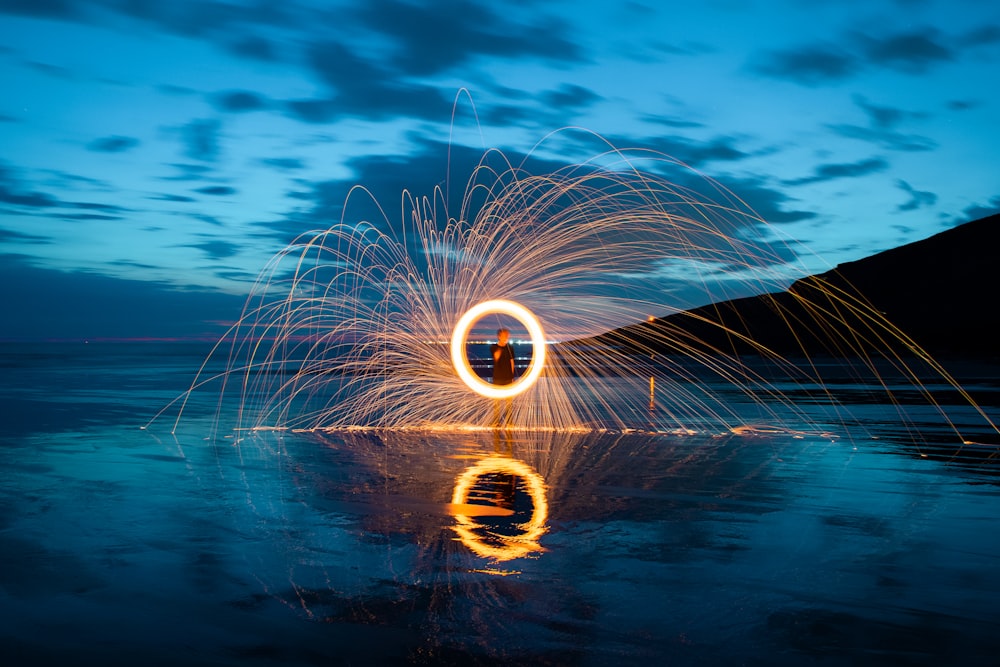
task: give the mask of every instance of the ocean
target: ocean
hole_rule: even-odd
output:
[[[3,475],[0,484],[0,665],[647,665],[993,665],[1000,650],[1000,496],[997,437],[983,419],[1000,420],[1000,383],[993,369],[970,363],[961,367],[980,414],[948,386],[927,384],[943,414],[906,389],[888,401],[879,385],[841,376],[817,393],[790,384],[782,395],[798,407],[793,424],[778,405],[761,420],[759,404],[736,405],[756,427],[742,432],[649,430],[560,433],[491,430],[388,432],[232,431],[234,407],[210,391],[195,393],[176,426],[174,400],[187,389],[210,348],[198,343],[96,343],[0,345]],[[740,394],[720,383],[714,394],[736,404]],[[829,421],[831,402],[844,419]]]

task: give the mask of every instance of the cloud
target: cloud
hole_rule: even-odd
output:
[[[672,128],[682,129],[699,128],[704,127],[704,123],[682,118],[648,114],[642,117],[644,121]]]
[[[164,180],[179,181],[188,181],[201,180],[204,176],[212,171],[212,167],[200,164],[173,163],[168,165],[179,172],[177,175],[164,177]]]
[[[876,144],[890,150],[909,152],[929,151],[938,147],[938,143],[928,137],[912,134],[904,134],[897,132],[847,124],[833,124],[827,126],[841,137],[852,138]]]
[[[278,55],[275,47],[272,41],[258,35],[247,35],[229,44],[228,49],[233,53],[238,56],[254,60],[269,62],[278,60]]]
[[[881,129],[893,128],[905,120],[910,118],[919,119],[927,118],[925,113],[905,111],[897,108],[880,106],[869,102],[864,96],[856,95],[854,98],[855,103],[860,107],[869,115],[872,126]]]
[[[20,183],[13,170],[0,162],[0,203],[29,208],[50,208],[59,205],[58,199],[51,195],[41,192],[25,191],[24,186]]]
[[[896,181],[896,185],[910,195],[909,200],[897,207],[897,211],[903,212],[915,210],[927,206],[931,206],[935,204],[938,198],[935,193],[928,191],[919,191],[914,189],[910,184],[901,179]]]
[[[965,47],[975,47],[1000,43],[1000,25],[992,24],[979,27],[968,32],[962,35],[958,38],[958,43]]]
[[[597,137],[589,133],[576,133],[572,134],[561,134],[558,140],[566,144],[569,155],[591,155],[608,150],[607,142],[614,146],[642,147],[664,155],[690,167],[702,167],[711,162],[733,162],[745,159],[751,155],[738,147],[738,138],[730,136],[719,136],[702,141],[698,141],[675,135],[639,138],[621,135],[609,135]]]
[[[0,243],[46,244],[50,244],[54,241],[52,237],[36,235],[17,231],[0,228]]]
[[[795,186],[829,181],[844,178],[855,178],[883,171],[889,167],[889,163],[881,158],[871,158],[857,162],[828,164],[815,167],[813,176],[784,181],[785,185]]]
[[[932,139],[919,135],[902,133],[894,129],[908,119],[924,120],[928,115],[920,112],[912,112],[896,108],[881,106],[870,103],[862,96],[855,96],[854,101],[866,114],[869,120],[868,127],[849,124],[830,124],[826,126],[841,137],[852,138],[876,144],[890,150],[913,152],[937,149],[937,143]]]
[[[222,123],[216,119],[197,119],[190,122],[180,129],[185,146],[185,155],[192,159],[209,162],[217,160],[220,154],[219,137]]]
[[[288,27],[298,25],[299,21],[293,3],[258,2],[240,3],[223,2],[216,0],[174,0],[167,2],[122,0],[109,2],[107,8],[132,18],[158,26],[165,31],[187,37],[216,38],[221,34],[236,35],[249,32],[255,26]]]
[[[65,201],[45,192],[34,191],[24,184],[12,168],[0,162],[0,203],[25,209],[44,209],[47,215],[52,215],[66,220],[121,219],[118,215],[130,210],[117,205],[98,202]],[[74,213],[52,212],[52,209],[65,209],[95,211],[100,213]],[[55,171],[57,176],[64,178],[70,176]]]
[[[220,93],[212,97],[211,102],[218,109],[225,112],[244,112],[261,110],[269,108],[271,104],[266,98],[256,93],[245,91],[228,91],[230,92]]]
[[[31,61],[24,63],[29,67],[49,77],[67,81],[72,81],[75,77],[72,71],[64,67],[49,64],[35,61]]]
[[[1000,214],[1000,194],[990,198],[986,204],[975,204],[964,209],[961,216],[956,219],[955,223],[958,224],[984,218],[996,214]]]
[[[215,196],[226,196],[236,194],[238,191],[234,188],[230,186],[214,185],[216,186],[207,186],[195,189],[195,191],[199,193]]]
[[[41,268],[25,255],[8,254],[0,256],[0,284],[17,285],[17,289],[0,290],[0,312],[15,313],[19,316],[0,319],[0,340],[90,339],[99,338],[204,338],[215,340],[226,330],[217,323],[221,319],[237,319],[243,304],[243,297],[198,289],[184,290],[164,283],[116,278],[84,271],[67,272]]]
[[[982,102],[978,100],[951,100],[947,102],[947,108],[952,111],[966,111],[981,106]]]
[[[181,247],[190,247],[199,249],[206,253],[212,260],[219,260],[233,257],[239,253],[240,246],[231,242],[221,239],[212,239],[201,242],[183,246]]]
[[[556,109],[563,114],[577,109],[590,107],[604,98],[591,90],[575,84],[564,84],[555,90],[542,93],[541,100],[543,105]]]
[[[259,160],[262,165],[282,171],[291,171],[304,169],[306,166],[303,160],[296,158],[263,158]]]
[[[789,206],[796,200],[784,192],[769,186],[761,179],[753,178],[722,178],[718,181],[728,190],[736,195],[743,203],[764,220],[773,224],[785,224],[817,219],[819,216],[816,212]],[[707,200],[714,200],[719,196],[715,190],[699,183],[693,183]]]
[[[858,58],[841,48],[830,45],[822,46],[810,46],[768,52],[756,57],[749,67],[754,72],[771,78],[784,79],[805,85],[815,85],[832,81],[844,80],[856,74],[862,68]]]
[[[907,31],[876,35],[855,32],[846,34],[838,44],[815,45],[811,44],[764,52],[751,57],[747,67],[752,73],[811,86],[845,80],[868,68],[889,69],[911,74],[922,74],[939,64],[956,61],[965,50],[1000,42],[1000,27],[991,24],[957,36],[949,36],[932,27],[918,27]]]
[[[390,62],[402,76],[426,76],[438,74],[460,67],[481,56],[509,59],[542,59],[557,62],[580,62],[581,49],[567,37],[571,32],[565,23],[543,15],[538,5],[530,25],[519,24],[511,20],[506,12],[495,11],[490,4],[464,2],[460,0],[438,0],[416,3],[393,0],[372,0],[362,4],[357,16],[366,28],[389,38],[389,44],[395,55]]]
[[[135,138],[116,135],[93,140],[86,146],[88,150],[99,152],[115,153],[127,151],[139,145],[139,140]]]
[[[74,0],[0,0],[0,13],[40,17],[45,18],[74,18],[78,15]]]
[[[122,216],[92,213],[79,213],[75,214],[67,213],[61,213],[54,216],[60,219],[70,221],[84,221],[101,220],[105,221],[122,220]]]
[[[932,65],[953,60],[956,54],[951,48],[944,44],[940,32],[932,27],[923,29],[876,38],[860,36],[866,61],[871,64],[917,74],[927,71]]]
[[[360,117],[369,120],[381,120],[402,116],[435,120],[447,118],[451,108],[451,99],[445,97],[439,89],[433,86],[402,81],[380,63],[363,57],[356,51],[336,42],[315,43],[308,49],[308,63],[316,75],[331,88],[332,95],[328,97],[289,101],[286,106],[293,116],[306,122],[325,123],[343,117]]]
[[[195,198],[188,196],[165,193],[150,196],[150,199],[161,201],[180,203],[191,203],[197,201]]]

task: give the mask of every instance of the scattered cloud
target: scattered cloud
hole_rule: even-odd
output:
[[[956,56],[955,51],[947,45],[944,37],[939,30],[932,28],[923,28],[914,31],[899,33],[881,37],[859,36],[865,60],[870,64],[916,74],[924,73],[933,65],[954,60]]]
[[[74,75],[69,69],[51,64],[34,61],[24,63],[29,67],[47,76],[54,78],[68,81],[74,79]]]
[[[220,155],[219,136],[221,129],[221,122],[216,119],[197,119],[190,122],[181,128],[182,137],[185,147],[185,155],[192,159],[208,162],[216,161]]]
[[[177,163],[173,163],[168,165],[179,173],[172,176],[164,177],[164,180],[177,181],[185,181],[200,180],[206,175],[212,172],[212,167],[201,164]]]
[[[211,102],[218,110],[226,112],[244,112],[262,110],[269,108],[271,104],[265,97],[253,92],[245,91],[228,91],[230,92],[220,93],[212,97]]]
[[[229,241],[221,239],[211,239],[188,245],[182,247],[192,247],[204,251],[208,257],[214,260],[226,259],[239,254],[240,246]]]
[[[296,158],[263,158],[258,161],[263,165],[281,171],[291,171],[304,169],[306,165],[303,160]]]
[[[844,80],[855,74],[862,68],[858,58],[839,47],[831,45],[816,46],[810,45],[804,47],[766,52],[756,57],[749,67],[755,73],[772,78],[789,80],[804,85],[816,85],[832,81]]]
[[[17,340],[165,337],[217,339],[226,329],[216,321],[229,315],[234,319],[239,315],[244,298],[203,289],[180,289],[167,283],[116,278],[84,271],[67,272],[39,267],[25,255],[0,254],[0,284],[18,284],[18,289],[0,290],[0,312],[17,313],[18,317],[0,318],[0,340]]]
[[[763,52],[752,56],[747,66],[749,71],[764,76],[812,86],[845,80],[868,68],[889,69],[916,75],[923,74],[939,64],[957,61],[966,50],[1000,42],[1000,26],[989,25],[955,36],[950,36],[933,27],[919,27],[906,31],[877,35],[854,32],[846,34],[837,43],[811,44]]]
[[[189,196],[164,193],[151,196],[150,199],[161,201],[181,203],[191,203],[197,201],[195,198]]]
[[[890,150],[913,152],[937,149],[937,143],[932,139],[919,135],[900,132],[895,128],[908,120],[925,120],[928,114],[921,112],[913,112],[891,107],[877,105],[869,102],[862,96],[854,96],[854,102],[868,115],[868,126],[863,126],[848,124],[830,124],[826,126],[840,136],[869,142]]]
[[[889,163],[881,158],[871,158],[851,163],[837,163],[820,165],[815,168],[812,176],[784,181],[785,185],[795,186],[816,183],[845,178],[855,178],[883,171],[889,168]]]
[[[947,109],[954,111],[966,111],[981,106],[982,102],[975,100],[952,100],[947,102]]]
[[[1000,25],[994,24],[977,27],[965,33],[958,38],[958,43],[964,47],[975,47],[1000,43]]]
[[[572,29],[564,22],[544,16],[540,5],[530,25],[519,24],[490,4],[470,3],[459,0],[443,0],[421,4],[396,0],[372,0],[361,5],[356,17],[368,30],[388,37],[394,54],[391,60],[393,67],[403,76],[427,76],[442,73],[467,64],[477,57],[490,56],[505,59],[535,58],[564,63],[582,61],[582,50],[569,37]]]
[[[987,204],[975,204],[964,209],[961,215],[956,219],[955,224],[959,224],[984,218],[993,215],[1000,214],[1000,195],[996,195],[988,200]]]
[[[672,128],[683,129],[699,128],[704,127],[704,123],[688,119],[680,118],[673,116],[665,116],[648,114],[643,117],[644,121]]]
[[[846,124],[834,124],[827,126],[840,136],[864,141],[878,145],[889,150],[909,152],[928,151],[937,148],[938,143],[928,137],[912,134],[905,134],[893,131]]]
[[[59,203],[57,198],[49,194],[41,192],[26,190],[12,169],[0,162],[0,203],[28,208],[49,208],[57,206]]]
[[[870,119],[872,126],[881,129],[893,128],[905,120],[910,119],[923,119],[927,117],[927,114],[920,112],[913,112],[891,107],[881,106],[871,103],[863,96],[855,95],[854,98],[855,103],[867,113]]]
[[[258,35],[248,35],[242,37],[237,40],[230,43],[228,47],[231,52],[238,56],[250,59],[268,62],[279,60],[277,50],[272,41]]]
[[[0,244],[5,243],[42,244],[48,244],[53,243],[52,237],[44,236],[0,228]]]
[[[96,220],[105,221],[122,220],[121,216],[94,213],[61,213],[54,216],[67,221],[94,221]]]
[[[125,152],[139,145],[140,141],[137,138],[115,135],[107,137],[99,138],[87,144],[86,148],[90,151],[112,153]]]
[[[40,17],[45,18],[76,18],[77,12],[76,3],[72,0],[0,0],[0,13]]]
[[[928,191],[920,191],[913,188],[910,184],[900,178],[896,181],[896,185],[905,192],[909,194],[909,199],[905,202],[897,207],[897,211],[903,212],[915,210],[927,206],[932,206],[936,203],[938,198],[935,193]]]
[[[541,97],[542,104],[563,113],[571,112],[578,109],[589,107],[603,99],[602,97],[591,90],[578,85],[570,84],[565,84],[556,90],[543,93]]]
[[[383,120],[399,116],[436,120],[448,117],[452,102],[435,86],[404,81],[380,62],[367,59],[356,51],[340,43],[330,41],[313,44],[308,50],[308,62],[313,71],[331,90],[331,96],[289,101],[286,106],[293,116],[306,122],[325,123],[344,117],[360,117],[369,120]]]
[[[202,194],[217,196],[227,196],[235,194],[239,191],[230,186],[216,185],[211,186],[206,186],[196,189],[195,191]]]

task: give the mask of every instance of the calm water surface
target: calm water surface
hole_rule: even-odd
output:
[[[846,426],[832,427],[810,388],[788,386],[788,394],[807,415],[817,402],[817,421],[750,435],[465,433],[380,434],[248,433],[212,438],[217,397],[208,393],[197,400],[175,436],[169,420],[138,428],[186,387],[206,352],[202,347],[146,346],[6,346],[0,350],[3,475],[0,482],[0,665],[72,664],[309,665],[427,664],[676,665],[993,665],[1000,650],[1000,489],[991,438],[945,388],[933,387],[961,427],[982,444],[959,447],[932,409],[903,403],[922,436],[918,444],[870,387],[842,380],[829,386],[853,416]],[[986,375],[969,383],[988,415],[1000,417],[997,383]]]

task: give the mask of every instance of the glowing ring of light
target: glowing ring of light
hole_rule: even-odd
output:
[[[499,299],[482,302],[469,309],[460,319],[454,329],[451,342],[451,356],[453,365],[459,376],[469,388],[483,396],[496,399],[512,398],[529,388],[541,374],[545,358],[545,336],[540,323],[530,310],[513,301]],[[483,316],[492,313],[505,314],[515,318],[527,329],[533,345],[532,358],[527,370],[517,381],[509,385],[493,385],[482,380],[472,369],[467,356],[465,341],[468,333],[473,324]]]
[[[455,518],[459,525],[453,526],[461,541],[479,556],[500,561],[512,560],[543,549],[537,542],[545,532],[548,509],[543,478],[524,462],[504,457],[492,457],[481,461],[463,471],[456,480],[452,500],[452,505],[465,505],[472,487],[481,476],[492,473],[502,473],[520,477],[525,480],[527,489],[533,504],[531,520],[519,526],[524,530],[523,534],[504,538],[505,545],[501,547],[486,545],[473,530],[479,526],[466,515],[456,514]]]

